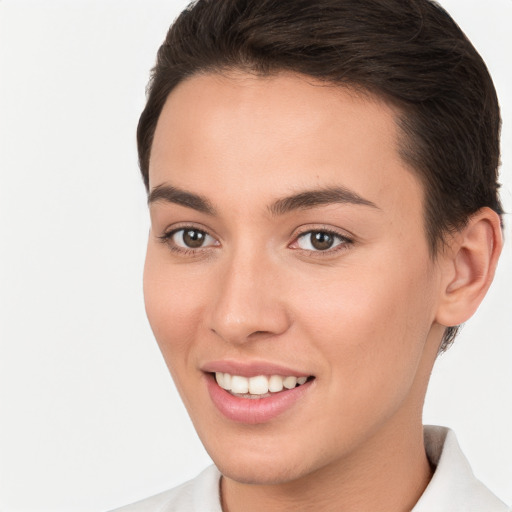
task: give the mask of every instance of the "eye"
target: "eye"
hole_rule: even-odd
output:
[[[327,251],[343,244],[352,242],[347,238],[332,232],[319,230],[317,231],[311,231],[304,233],[297,238],[296,242],[296,246],[301,249],[311,251]]]
[[[211,246],[218,245],[218,242],[211,236],[204,231],[194,228],[183,228],[175,230],[163,236],[164,240],[169,243],[177,249],[198,249]]]

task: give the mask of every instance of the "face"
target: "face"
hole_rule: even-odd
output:
[[[396,436],[405,436],[411,425],[421,425],[421,404],[442,331],[435,321],[440,275],[430,257],[423,227],[422,187],[397,153],[398,138],[393,109],[380,100],[289,73],[264,78],[241,74],[198,76],[180,84],[169,97],[158,122],[150,162],[150,233],[144,279],[147,315],[172,376],[205,448],[224,474],[240,482],[263,483],[285,482],[344,464]]]

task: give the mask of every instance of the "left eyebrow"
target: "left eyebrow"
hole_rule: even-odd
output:
[[[320,206],[339,203],[344,204],[350,204],[366,206],[373,208],[380,209],[375,203],[362,197],[354,191],[344,187],[330,187],[314,190],[308,190],[286,197],[277,200],[268,207],[269,210],[272,215],[283,215],[294,210],[299,210],[308,209]]]

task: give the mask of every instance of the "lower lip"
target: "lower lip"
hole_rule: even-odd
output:
[[[273,419],[288,410],[308,392],[314,380],[314,379],[292,389],[279,392],[267,397],[258,399],[252,399],[242,398],[235,396],[223,389],[217,384],[213,375],[207,373],[206,378],[208,390],[212,401],[217,408],[226,418],[239,423],[254,424],[264,423]]]

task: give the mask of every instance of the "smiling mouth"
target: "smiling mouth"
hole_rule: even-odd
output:
[[[313,379],[313,375],[308,377],[304,376],[297,377],[292,375],[288,376],[274,375],[269,376],[263,375],[248,377],[215,371],[214,376],[217,383],[221,388],[227,391],[232,395],[240,398],[255,399],[260,399],[269,397],[282,392],[288,390],[298,387]]]

